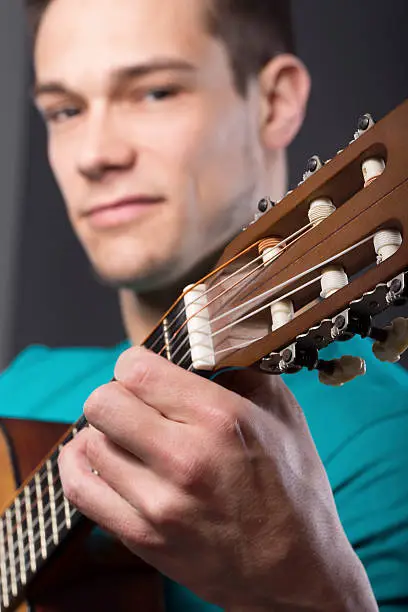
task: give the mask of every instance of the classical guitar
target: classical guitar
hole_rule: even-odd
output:
[[[408,105],[406,101],[376,125],[368,114],[360,119],[354,140],[331,160],[324,163],[316,156],[310,160],[302,182],[277,205],[267,198],[261,201],[256,219],[227,246],[217,266],[207,277],[186,289],[145,342],[146,347],[188,370],[214,373],[230,367],[257,367],[270,374],[295,373],[304,368],[317,371],[321,384],[340,385],[364,373],[364,363],[356,356],[327,362],[319,357],[319,351],[333,341],[346,340],[355,335],[372,338],[374,354],[382,361],[397,361],[408,345],[407,319],[398,318],[385,328],[376,327],[373,318],[391,306],[405,303],[408,297],[408,245],[405,239],[408,232]],[[81,531],[88,523],[64,497],[57,466],[59,452],[87,423],[82,417],[57,443],[36,469],[22,483],[0,515],[0,611],[15,610],[25,598],[41,601],[41,576],[61,562],[70,535]],[[4,439],[2,465],[6,466],[1,478],[10,489],[15,485],[9,451],[19,437],[18,422],[3,420]],[[150,573],[130,553],[124,562],[129,571]],[[128,607],[145,611],[161,609],[158,602],[156,607],[128,601]],[[44,609],[80,609],[62,604]],[[97,609],[126,610],[119,605]],[[80,553],[73,553],[77,566]]]

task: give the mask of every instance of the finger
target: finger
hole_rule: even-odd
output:
[[[175,452],[178,439],[175,423],[167,419],[159,412],[135,396],[119,382],[112,382],[95,390],[85,403],[84,412],[89,423],[101,432],[108,436],[110,440],[131,453],[145,463],[152,465],[158,461],[165,459],[168,453]]]
[[[136,546],[155,548],[161,539],[147,521],[124,499],[101,478],[93,473],[88,457],[87,450],[89,431],[85,429],[61,451],[58,462],[60,475],[65,496],[80,512],[109,532],[114,533],[120,540],[131,540]]]
[[[187,521],[187,503],[183,499],[183,493],[167,478],[163,478],[141,463],[130,454],[114,444],[100,432],[94,430],[90,433],[87,445],[87,453],[89,462],[98,472],[101,479],[122,498],[126,500],[145,520],[156,527],[162,527],[171,520],[174,522],[181,513],[183,521]]]
[[[188,423],[206,422],[213,412],[218,412],[221,408],[225,416],[245,407],[246,401],[239,396],[193,373],[188,372],[147,350],[139,347],[135,347],[127,351],[120,356],[115,368],[115,377],[137,397],[155,408],[171,420]]]

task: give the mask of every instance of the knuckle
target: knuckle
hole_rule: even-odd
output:
[[[99,469],[103,466],[106,455],[106,438],[104,434],[96,433],[95,429],[89,433],[95,435],[89,435],[87,442],[87,456],[89,461],[94,469]]]
[[[185,512],[180,501],[178,501],[176,493],[172,492],[163,493],[155,496],[150,499],[144,512],[150,523],[161,529],[169,529],[181,523],[185,514]]]
[[[69,469],[73,452],[71,448],[67,445],[60,453],[58,460],[59,473],[60,473],[63,492],[66,498],[74,505],[79,505],[83,495],[80,479],[75,476],[75,472]]]
[[[223,405],[224,406],[211,407],[208,413],[208,424],[213,431],[224,436],[228,436],[235,430],[236,422],[240,420],[242,416],[242,412],[236,404],[233,404],[229,406]]]
[[[185,491],[193,491],[198,488],[204,479],[205,473],[205,462],[203,459],[196,456],[182,456],[177,459],[173,468],[173,480],[178,487]]]
[[[124,526],[119,538],[122,542],[130,551],[139,556],[141,548],[152,553],[163,553],[166,548],[167,543],[161,534],[146,525],[141,528],[135,529],[131,526]],[[118,531],[115,524],[116,535]],[[114,534],[113,529],[111,534]]]
[[[147,351],[138,347],[133,347],[122,354],[119,358],[115,368],[115,377],[122,382],[131,384],[132,388],[142,388],[147,384],[149,376],[149,367],[146,359],[147,355]]]
[[[108,383],[99,387],[93,391],[86,401],[84,405],[84,413],[88,421],[92,421],[93,417],[97,415],[105,406],[110,395],[110,383]]]
[[[148,365],[144,362],[139,360],[133,363],[131,368],[130,368],[128,380],[134,389],[141,389],[145,388],[148,384],[149,378],[149,369]]]
[[[81,506],[85,493],[84,488],[78,480],[74,480],[67,478],[63,483],[63,489],[65,497],[70,501],[72,505],[79,508]]]

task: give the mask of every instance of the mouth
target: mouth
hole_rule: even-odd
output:
[[[144,195],[125,197],[120,200],[99,204],[87,210],[84,214],[91,226],[97,229],[115,227],[126,224],[146,213],[154,206],[164,202],[164,198],[160,197],[155,197]]]

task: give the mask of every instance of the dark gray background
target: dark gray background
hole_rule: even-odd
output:
[[[51,177],[46,161],[44,131],[39,119],[22,96],[21,82],[28,83],[20,55],[22,49],[20,8],[15,6],[16,0],[2,0],[0,7],[0,30],[15,31],[9,40],[8,57],[13,53],[11,65],[0,63],[1,73],[6,75],[8,111],[1,107],[3,124],[7,123],[6,142],[0,139],[0,155],[8,169],[0,171],[0,182],[3,201],[0,216],[0,258],[7,263],[8,281],[0,287],[0,312],[1,366],[29,343],[44,343],[51,346],[70,345],[109,345],[124,338],[115,294],[94,281],[85,257],[70,230],[61,199]],[[308,156],[318,152],[325,160],[352,139],[358,117],[365,112],[371,112],[375,118],[380,119],[408,95],[408,46],[406,30],[408,23],[408,0],[390,0],[383,2],[370,0],[293,0],[298,51],[313,75],[313,91],[305,124],[290,152],[291,183],[298,183]],[[21,76],[19,84],[13,82],[16,72]]]

